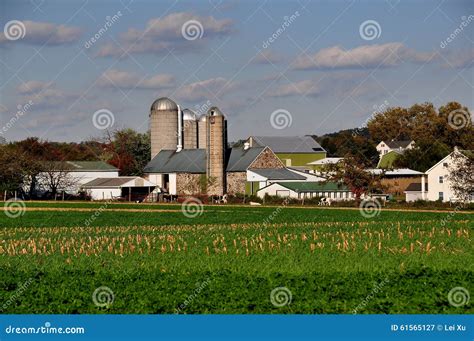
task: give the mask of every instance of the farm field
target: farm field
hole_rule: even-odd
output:
[[[280,207],[204,206],[204,211],[194,217],[184,216],[180,205],[89,204],[85,203],[26,203],[29,209],[15,219],[0,214],[0,296],[2,313],[310,313],[473,313],[472,303],[457,307],[448,302],[448,293],[456,286],[474,292],[474,251],[472,243],[474,217],[472,213],[382,211],[374,218],[365,218],[356,210]],[[94,303],[92,297],[97,288],[108,289],[102,298],[109,303],[101,307]]]

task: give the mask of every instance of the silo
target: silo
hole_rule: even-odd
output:
[[[188,109],[183,109],[183,149],[194,149],[198,148],[198,122],[196,114],[192,110]]]
[[[176,150],[178,135],[178,107],[176,103],[168,98],[164,97],[158,99],[152,104],[150,113],[151,153],[151,160],[162,150]]]
[[[204,114],[199,118],[198,123],[198,148],[201,149],[207,149],[207,128],[208,130],[207,123],[207,116],[208,115]]]
[[[207,176],[210,180],[210,184],[208,187],[208,195],[218,195],[222,196],[226,192],[225,169],[225,150],[226,148],[225,133],[226,124],[225,117],[217,107],[212,107],[208,112],[207,118],[208,124],[208,135],[207,158]]]

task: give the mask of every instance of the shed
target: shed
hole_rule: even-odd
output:
[[[93,200],[124,199],[130,201],[143,201],[154,189],[156,185],[149,181],[140,177],[127,177],[108,178],[97,178],[81,186],[91,198]]]

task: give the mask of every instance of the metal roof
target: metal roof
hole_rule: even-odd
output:
[[[197,116],[196,113],[189,109],[185,109],[181,112],[183,112],[183,120],[195,121],[197,120]]]
[[[344,159],[341,157],[329,157],[308,163],[306,164],[308,165],[319,165],[334,164]]]
[[[406,168],[402,168],[398,169],[388,170],[384,172],[384,171],[385,170],[377,168],[379,169],[367,169],[368,172],[372,174],[379,175],[383,173],[386,176],[405,176],[422,175],[423,173],[418,171]]]
[[[146,173],[204,173],[206,172],[206,149],[184,149],[179,152],[175,150],[162,150],[145,166],[144,171]]]
[[[393,149],[404,148],[408,147],[408,145],[413,141],[411,140],[391,140],[393,141],[386,142],[384,141],[389,147]]]
[[[303,176],[289,170],[285,168],[277,169],[272,168],[274,169],[251,169],[251,171],[269,180],[306,180],[306,177]]]
[[[277,184],[296,192],[311,192],[346,191],[344,192],[350,191],[347,186],[340,184],[332,182],[278,182],[274,183]],[[265,188],[265,187],[260,190]]]
[[[179,152],[172,150],[162,150],[145,166],[144,171],[146,173],[206,173],[206,149],[184,149]],[[242,148],[231,148],[226,151],[226,159],[227,161],[226,172],[234,172],[245,171],[265,148],[261,147],[251,148],[245,150]]]
[[[117,177],[113,178],[97,178],[81,186],[84,188],[88,188],[105,187],[109,188],[116,187],[114,188],[123,187],[124,185],[128,185],[124,187],[151,187],[156,186],[148,181],[140,177]]]
[[[178,109],[178,107],[176,103],[170,99],[166,97],[162,97],[154,101],[151,107],[151,110],[170,110],[177,111]]]
[[[249,148],[245,150],[241,147],[237,148],[232,148],[228,150],[226,159],[228,160],[227,163],[226,171],[231,172],[246,171],[252,163],[260,154],[265,148],[263,147],[259,147]]]
[[[97,171],[117,171],[119,169],[105,162],[101,161],[54,161],[53,164],[56,170],[61,171],[59,170],[68,171],[78,172]]]
[[[318,142],[317,142],[310,136],[285,136],[281,137],[277,136],[251,136],[254,143],[259,146],[267,146],[271,148],[275,153],[310,153],[325,152],[325,151]]]

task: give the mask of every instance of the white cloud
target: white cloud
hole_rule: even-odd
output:
[[[168,88],[174,86],[175,82],[175,78],[171,75],[165,74],[158,74],[149,78],[140,78],[137,74],[119,70],[111,69],[102,74],[98,81],[98,85],[102,87],[108,87],[126,89],[130,89],[134,88],[139,89],[161,89]]]
[[[445,58],[446,58],[446,66],[450,67],[449,66],[457,68],[465,68],[472,67],[474,64],[474,47],[473,49],[465,50],[458,50],[454,52],[448,53]]]
[[[36,22],[27,20],[22,22],[24,26],[24,37],[15,41],[15,42],[24,43],[35,45],[60,45],[73,43],[79,39],[82,33],[80,28],[63,25],[58,25],[45,22]],[[0,33],[0,45],[4,43],[11,42],[9,41],[2,30]]]
[[[214,101],[215,97],[219,97],[227,93],[233,88],[234,88],[234,84],[230,83],[225,79],[220,77],[197,82],[188,84],[180,88],[176,91],[176,95],[180,100],[194,102],[210,99],[212,101]]]
[[[351,68],[356,69],[360,68],[387,67],[392,67],[400,64],[405,61],[416,62],[428,62],[434,57],[434,53],[417,52],[404,46],[402,43],[389,43],[378,45],[367,45],[361,46],[348,50],[344,50],[339,46],[335,46],[323,49],[311,56],[301,56],[297,58],[294,64],[294,69],[344,69]]]
[[[171,50],[192,50],[204,47],[206,42],[215,37],[231,34],[233,23],[231,19],[217,19],[212,16],[201,16],[186,12],[179,12],[170,14],[162,18],[153,18],[148,21],[143,31],[132,28],[122,34],[119,46],[109,43],[102,47],[96,55],[100,57],[115,56],[119,57],[123,55],[126,50],[129,53],[166,53]],[[184,24],[191,20],[199,22],[202,26],[202,38],[190,41],[185,39],[182,34],[182,28]]]
[[[320,86],[317,81],[311,80],[302,80],[304,81],[294,82],[280,86],[276,89],[267,93],[271,97],[276,97],[297,96],[309,96],[314,97],[320,95],[321,91]]]
[[[54,85],[50,82],[44,82],[35,80],[31,80],[21,84],[17,87],[17,91],[21,94],[31,94],[39,92],[48,88]]]
[[[282,60],[280,56],[279,56],[274,52],[270,50],[266,49],[261,51],[260,51],[257,56],[254,60],[254,63],[259,64],[274,64],[278,63]]]

